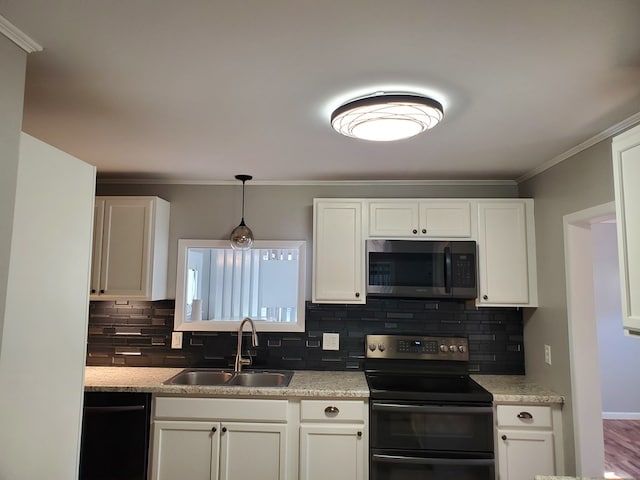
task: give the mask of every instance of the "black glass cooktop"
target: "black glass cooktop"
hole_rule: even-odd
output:
[[[418,373],[403,374],[399,373],[367,373],[366,376],[372,399],[412,400],[423,401],[454,401],[478,403],[490,403],[493,399],[491,394],[467,375],[422,375]]]

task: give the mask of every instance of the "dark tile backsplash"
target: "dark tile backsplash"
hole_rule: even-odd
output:
[[[254,367],[286,369],[333,370],[362,370],[364,357],[364,335],[371,333],[386,333],[447,336],[454,335],[468,336],[471,372],[491,374],[524,374],[523,325],[521,310],[514,308],[488,308],[476,309],[473,304],[453,301],[433,301],[386,299],[368,299],[367,305],[335,305],[306,303],[306,331],[302,333],[259,333],[259,347],[251,348],[247,332],[243,345],[246,353],[252,355]],[[153,302],[133,301],[91,302],[90,307],[87,365],[98,366],[233,367],[237,336],[235,332],[206,333],[184,332],[182,350],[171,350],[171,335],[173,324],[174,300]],[[340,351],[322,351],[322,336],[323,332],[340,333]]]

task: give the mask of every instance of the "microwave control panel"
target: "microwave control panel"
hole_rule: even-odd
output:
[[[473,255],[465,254],[454,254],[452,256],[452,282],[454,287],[471,288],[475,288],[476,284],[476,279],[475,258]]]

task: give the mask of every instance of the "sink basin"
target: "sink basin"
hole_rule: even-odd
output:
[[[288,386],[293,374],[292,372],[266,372],[248,371],[234,374],[234,375],[227,384],[230,385],[252,387],[284,387]]]
[[[184,370],[164,382],[165,385],[183,385],[206,386],[220,386],[218,385],[245,387],[287,387],[293,375],[292,371],[245,371],[237,373],[226,371],[194,368]]]
[[[232,378],[233,373],[225,371],[201,369],[186,369],[163,383],[173,385],[201,385],[205,386],[222,385]]]

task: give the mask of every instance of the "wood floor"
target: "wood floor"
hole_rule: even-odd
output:
[[[606,472],[613,472],[618,477],[640,479],[640,420],[603,420],[603,426],[605,449],[605,468]]]

